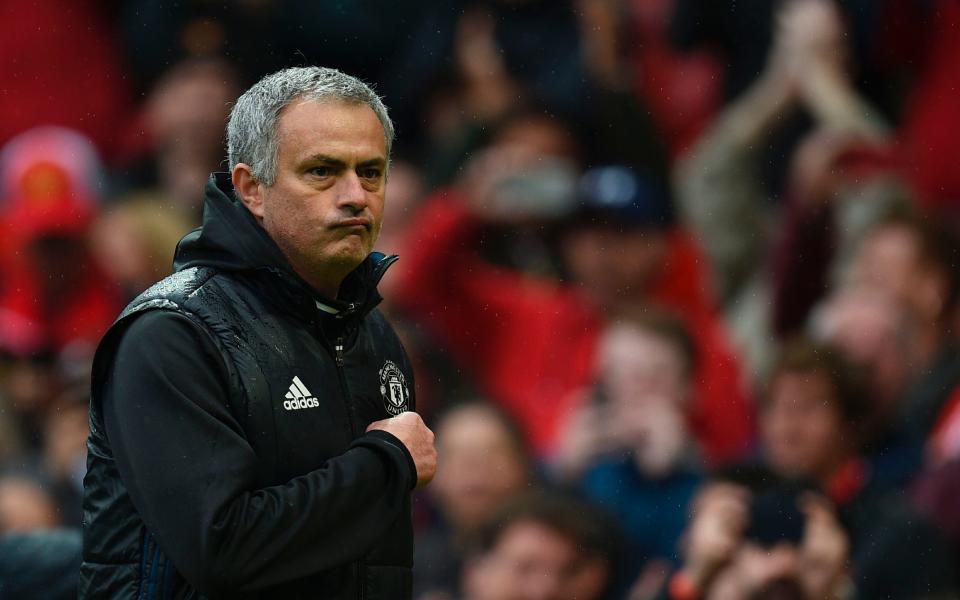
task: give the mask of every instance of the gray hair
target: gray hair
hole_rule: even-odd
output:
[[[239,163],[249,164],[255,178],[268,186],[275,182],[278,144],[276,129],[280,113],[295,100],[301,97],[317,101],[336,101],[354,104],[366,104],[374,111],[383,128],[388,162],[394,138],[394,128],[386,107],[372,88],[360,80],[335,69],[313,66],[289,68],[267,75],[240,96],[231,111],[227,127],[227,145],[229,166],[231,170]]]

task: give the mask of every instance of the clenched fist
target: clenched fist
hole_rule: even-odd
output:
[[[365,431],[381,430],[390,433],[402,442],[412,457],[416,468],[417,488],[423,487],[431,481],[435,474],[437,463],[437,453],[434,443],[434,434],[424,423],[420,416],[414,412],[405,412],[393,418],[372,422]]]

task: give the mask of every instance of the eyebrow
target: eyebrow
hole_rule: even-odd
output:
[[[303,163],[323,163],[334,167],[340,169],[346,168],[347,163],[341,159],[323,154],[316,154],[307,158]],[[384,166],[386,163],[385,159],[379,157],[363,160],[356,165],[359,167]]]

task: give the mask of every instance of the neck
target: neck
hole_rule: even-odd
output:
[[[317,276],[317,274],[306,273],[295,269],[298,274],[302,278],[322,297],[331,300],[337,299],[340,286],[344,277]]]

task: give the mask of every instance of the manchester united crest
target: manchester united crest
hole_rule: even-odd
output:
[[[380,390],[384,400],[385,407],[388,413],[395,416],[401,414],[409,409],[409,404],[410,392],[404,375],[394,362],[387,360],[379,371],[380,385]]]

